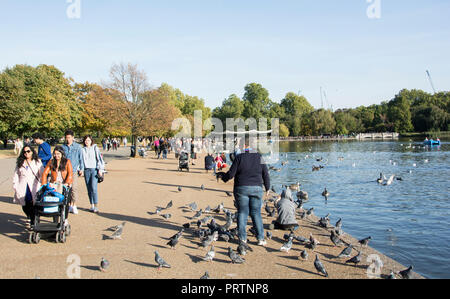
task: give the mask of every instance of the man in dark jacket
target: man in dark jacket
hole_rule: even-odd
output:
[[[263,204],[263,190],[262,185],[264,185],[267,193],[270,189],[270,179],[267,167],[259,153],[254,153],[247,147],[244,152],[236,157],[230,169],[227,173],[218,173],[218,177],[222,178],[225,183],[234,178],[234,188],[235,206],[238,210],[238,235],[241,241],[247,242],[246,225],[249,214],[252,219],[253,225],[257,233],[258,245],[265,246],[266,242],[264,236],[264,231],[261,213],[261,209]]]

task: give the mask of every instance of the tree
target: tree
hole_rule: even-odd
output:
[[[414,129],[411,120],[411,109],[410,103],[402,90],[388,105],[388,116],[390,120],[394,126],[394,130],[401,133],[406,132],[410,132]]]
[[[135,148],[136,149],[137,139],[145,124],[145,122],[149,120],[150,108],[148,105],[144,105],[144,93],[150,90],[149,84],[147,80],[147,76],[144,71],[139,70],[137,65],[120,63],[119,65],[115,64],[111,67],[110,71],[111,87],[118,90],[121,94],[123,103],[125,104],[127,113],[124,114],[130,125],[132,138],[132,143]],[[136,150],[134,151],[132,151],[132,156],[136,157]]]
[[[2,74],[0,81],[0,108],[1,112],[0,125],[0,130],[7,130],[8,134],[14,134],[17,136],[21,136],[26,133],[30,134],[34,132],[38,131],[49,136],[56,136],[62,134],[66,128],[77,128],[81,123],[81,109],[73,91],[71,84],[72,80],[64,76],[64,73],[53,66],[41,65],[34,67],[23,65],[17,65],[12,68],[6,68]]]
[[[145,92],[143,96],[144,98],[144,105],[147,106],[151,116],[142,128],[141,134],[145,136],[154,136],[171,135],[171,127],[173,120],[180,117],[181,113],[172,100],[170,90],[167,89],[167,86],[163,85],[157,89]]]
[[[313,135],[332,134],[335,132],[336,126],[336,122],[332,113],[331,110],[320,109],[315,111],[310,114],[310,127]]]
[[[279,133],[280,137],[289,137],[290,135],[289,129],[288,128],[285,124],[281,123],[279,129]]]
[[[254,83],[250,83],[245,88],[245,93],[243,97],[244,105],[244,110],[242,114],[244,118],[254,118],[257,120],[261,118],[267,117],[269,112],[270,106],[269,92],[260,84]]]
[[[314,111],[314,107],[310,104],[306,98],[298,95],[292,92],[288,92],[284,98],[281,102],[281,106],[283,107],[285,112],[282,120],[286,123],[291,133],[292,133],[296,136],[305,135],[306,131],[304,119],[308,117],[308,115]]]
[[[213,110],[212,116],[219,119],[225,124],[226,119],[230,118],[234,119],[241,118],[244,110],[244,103],[237,95],[233,94],[228,97],[228,98],[224,100],[221,107],[218,107]]]
[[[105,135],[118,137],[121,136],[127,136],[131,134],[130,124],[122,116],[127,113],[127,107],[121,98],[121,94],[117,90],[113,89],[104,88],[96,84],[87,82],[81,84],[79,83],[75,84],[74,89],[76,95],[82,107],[82,125],[79,129],[80,131],[85,133],[96,132]]]

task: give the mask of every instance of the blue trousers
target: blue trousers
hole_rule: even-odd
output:
[[[97,173],[97,169],[95,169],[89,168],[91,169],[85,169],[84,174],[85,181],[87,188],[89,199],[91,204],[98,204],[98,195],[97,188],[98,182]]]
[[[238,218],[238,233],[239,239],[243,241],[247,241],[247,236],[246,227],[249,214],[252,220],[253,225],[256,230],[258,240],[264,240],[264,230],[261,213],[261,209],[263,204],[263,190],[262,186],[238,186],[234,188],[235,206],[237,208]]]

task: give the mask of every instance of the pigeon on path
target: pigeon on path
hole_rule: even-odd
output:
[[[116,231],[120,229],[123,229],[124,225],[125,227],[126,222],[123,222],[120,224],[109,228],[108,230]]]
[[[168,209],[172,207],[173,205],[173,201],[170,201],[167,205],[165,209]]]
[[[207,270],[205,273],[200,279],[210,279],[209,273]]]
[[[289,253],[289,251],[292,247],[293,241],[293,237],[289,237],[289,240],[285,243],[284,243],[280,249],[280,251],[284,251],[288,253]]]
[[[207,253],[203,260],[206,261],[212,262],[215,256],[214,246],[211,246],[210,250]]]
[[[245,262],[245,259],[240,256],[230,247],[228,247],[228,255],[231,260],[231,263],[236,264],[241,264]]]
[[[304,250],[300,253],[300,257],[304,260],[307,260],[308,258],[308,254],[306,250]]]
[[[413,271],[413,266],[411,266],[407,269],[399,272],[399,273],[402,277],[404,279],[411,279],[413,278],[413,274],[412,269]]]
[[[121,236],[123,232],[123,227],[124,226],[120,227],[112,234],[110,238],[115,240],[116,239],[122,239]]]
[[[358,241],[361,245],[362,246],[368,246],[370,239],[371,241],[371,236],[370,236],[366,238]]]
[[[325,275],[325,277],[328,277],[328,274],[323,264],[320,260],[317,254],[316,253],[316,258],[314,262],[314,265],[317,271],[320,273]]]
[[[164,214],[160,216],[164,217],[163,218],[167,220],[171,218],[172,215],[170,214]]]
[[[158,251],[154,251],[155,255],[155,260],[158,265],[158,270],[159,270],[164,267],[167,268],[171,268],[171,266],[159,255]]]
[[[102,256],[101,262],[99,267],[100,271],[105,272],[108,268],[110,266],[110,262],[104,258]]]
[[[171,238],[167,244],[168,245],[172,248],[170,249],[175,249],[175,248],[178,243],[181,236],[181,235],[176,234],[173,238]]]
[[[339,238],[334,230],[331,231],[330,239],[334,245],[339,247],[340,246],[344,245],[345,243]]]
[[[350,245],[341,252],[337,257],[338,258],[346,257],[350,257],[353,247],[354,246],[350,244]]]
[[[361,252],[358,252],[358,255],[357,255],[350,259],[345,262],[347,263],[353,263],[355,265],[359,264],[361,261]]]
[[[182,191],[182,187],[180,186],[178,186],[178,191],[181,192]]]

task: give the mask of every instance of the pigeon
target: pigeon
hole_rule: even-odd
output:
[[[214,236],[212,235],[209,236],[203,240],[202,241],[201,246],[204,248],[208,247],[212,244],[214,240]]]
[[[370,236],[366,238],[358,241],[361,245],[362,246],[367,246],[370,240],[371,240],[371,236]]]
[[[178,191],[181,192],[182,191],[182,187],[180,186],[178,186]]]
[[[207,206],[204,211],[204,213],[210,213],[211,211],[211,210],[210,206]]]
[[[230,236],[227,234],[220,234],[219,237],[220,239],[228,243],[230,239]]]
[[[196,203],[194,202],[187,205],[190,209],[191,208],[192,211],[197,211],[198,207]]]
[[[170,201],[167,205],[165,209],[168,209],[172,207],[173,205],[173,201]]]
[[[211,246],[210,250],[207,253],[203,260],[206,261],[212,262],[215,256],[214,246]]]
[[[109,230],[116,231],[120,229],[123,229],[124,225],[125,227],[126,222],[122,222],[121,224],[114,226],[108,229]]]
[[[320,218],[319,222],[318,223],[319,226],[324,228],[328,228],[329,224],[329,220],[326,218]]]
[[[317,254],[316,253],[316,258],[314,262],[314,265],[315,267],[318,272],[325,275],[325,277],[328,277],[328,274],[324,266],[320,260]]]
[[[183,226],[185,229],[189,229],[191,224],[189,223],[185,223],[187,224],[183,224]]]
[[[168,245],[172,248],[170,249],[175,249],[175,247],[178,243],[181,236],[181,235],[176,234],[173,239],[172,237],[166,245]]]
[[[200,188],[201,188],[202,191],[205,191],[205,186],[202,184]]]
[[[389,275],[389,277],[388,275],[386,279],[396,279],[395,275],[393,271],[391,271]]]
[[[413,271],[413,266],[411,266],[407,269],[399,272],[399,273],[402,277],[404,279],[411,279],[413,278],[413,274],[412,269]]]
[[[201,208],[193,217],[193,218],[197,218],[201,217],[203,212]]]
[[[342,218],[341,218],[336,222],[335,227],[336,229],[340,230],[342,226]]]
[[[345,262],[346,263],[353,263],[355,265],[359,264],[361,261],[361,252],[358,252],[358,255],[357,255],[350,259]]]
[[[280,251],[287,251],[285,252],[289,253],[289,250],[292,248],[293,238],[291,237],[289,237],[289,240],[285,243],[284,243],[280,249]]]
[[[304,250],[300,253],[300,257],[304,260],[307,260],[308,258],[308,254],[306,250]]]
[[[100,271],[105,272],[108,268],[110,266],[110,262],[102,257],[101,262],[99,267]]]
[[[228,197],[232,197],[233,196],[231,192],[225,191],[227,192],[225,192]]]
[[[210,279],[210,277],[208,271],[204,272],[206,273],[199,279]]]
[[[154,251],[155,255],[155,260],[158,265],[158,270],[159,270],[163,267],[167,268],[171,268],[171,266],[159,255],[158,251]]]
[[[240,242],[237,249],[238,254],[242,256],[245,256],[247,253],[246,247],[243,244],[245,243],[241,242]]]
[[[123,232],[123,227],[124,226],[120,227],[112,234],[110,238],[115,240],[116,239],[122,239],[121,236]]]
[[[236,264],[241,264],[245,262],[245,259],[240,256],[235,252],[233,250],[231,247],[228,247],[228,255],[231,260],[231,263]]]
[[[271,231],[267,231],[266,233],[267,239],[271,240],[273,236],[273,235]]]
[[[213,212],[218,213],[220,213],[224,207],[224,204],[222,203],[217,206],[219,207],[216,207],[213,211]]]
[[[297,236],[295,236],[294,239],[303,244],[308,242],[308,239],[305,238],[299,235]]]
[[[310,234],[309,244],[308,245],[310,249],[314,250],[319,243],[313,236],[314,235]]]
[[[352,252],[353,247],[351,244],[346,248],[339,254],[337,258],[348,257],[350,257],[351,252]]]
[[[171,218],[172,215],[170,214],[162,214],[164,215],[160,215],[167,220]]]
[[[322,194],[323,197],[324,195],[326,201],[327,199],[328,201],[328,198],[330,195],[329,191],[325,188]]]
[[[313,206],[311,209],[307,210],[306,215],[309,216],[313,214],[314,208]]]
[[[330,238],[332,242],[334,245],[339,247],[340,246],[344,245],[344,243],[336,234],[334,230],[332,230],[331,233]]]
[[[155,214],[159,215],[163,209],[161,207],[157,207],[155,213]]]

